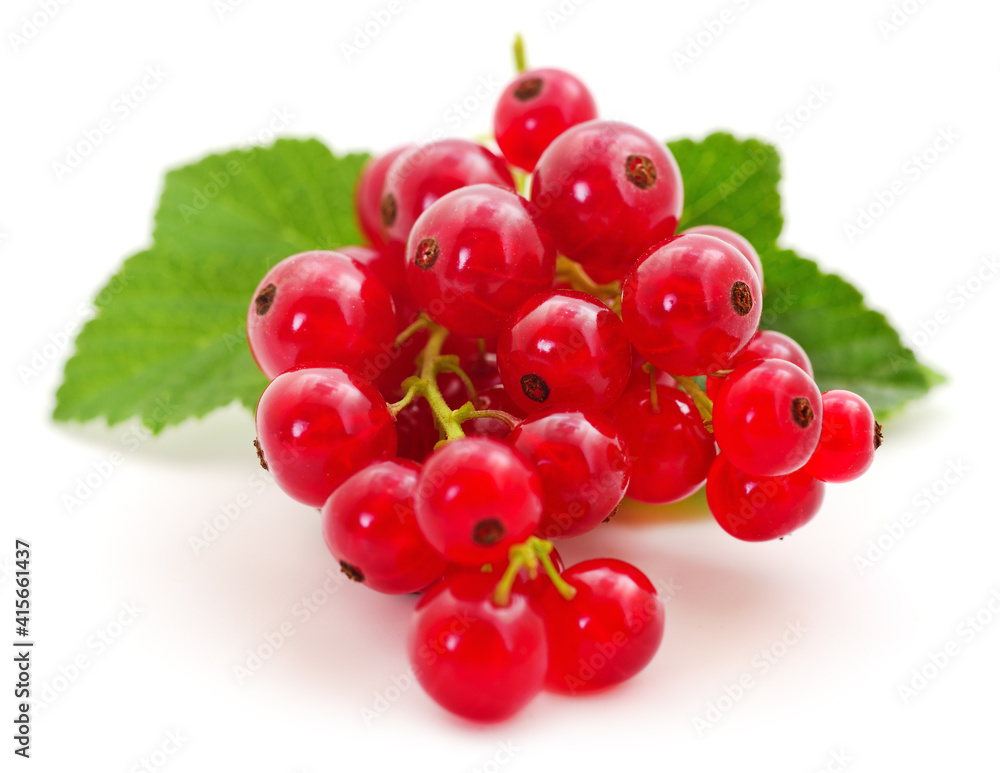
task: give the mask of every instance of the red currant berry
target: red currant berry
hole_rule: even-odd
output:
[[[469,571],[446,578],[434,586],[417,605],[408,638],[409,659],[422,687],[441,706],[466,719],[485,722],[506,719],[519,711],[542,689],[547,661],[544,623],[526,597],[515,592],[507,606],[499,607],[492,600],[496,578],[491,574]]]
[[[477,566],[505,559],[511,546],[527,539],[537,528],[542,512],[541,488],[538,478],[522,457],[508,446],[494,439],[470,437],[449,442],[429,457],[424,466],[415,500],[417,521],[431,545],[452,561]]]
[[[445,559],[429,545],[417,525],[413,507],[413,498],[420,471],[419,464],[397,459],[372,464],[353,475],[340,485],[328,499],[322,509],[324,539],[330,551],[340,562],[343,572],[352,579],[382,593],[403,594],[423,590],[441,577],[447,566]]]
[[[382,282],[389,291],[397,307],[397,318],[401,327],[412,320],[400,318],[400,307],[407,305],[399,302],[408,298],[409,292],[405,276],[404,255],[402,250],[386,246],[374,247],[352,245],[337,248],[337,252],[348,256],[358,263],[364,266]]]
[[[625,681],[638,673],[652,660],[661,642],[664,629],[664,612],[663,605],[653,585],[641,571],[626,562],[607,558],[588,560],[570,567],[562,573],[562,578],[577,590],[573,600],[565,600],[553,585],[544,593],[539,602],[547,633],[549,659],[546,686],[559,692],[577,693],[599,689]]]
[[[395,159],[387,171],[380,202],[380,221],[383,237],[388,244],[405,245],[411,229],[420,215],[445,194],[463,187],[481,183],[499,186],[510,191],[517,190],[513,178],[504,162],[483,146],[463,139],[445,139],[410,148]]]
[[[535,533],[546,539],[574,537],[591,530],[608,518],[621,502],[628,486],[631,466],[624,443],[612,424],[604,415],[595,411],[563,407],[534,414],[517,426],[508,438],[508,442],[526,458],[536,471],[541,482],[544,512]]]
[[[673,374],[690,376],[711,373],[726,367],[736,353],[748,343],[757,329],[761,312],[759,281],[746,259],[733,247],[713,237],[693,234],[676,237],[655,247],[640,258],[622,288],[622,319],[631,341],[640,354],[656,367]]]
[[[538,228],[526,201],[515,193],[490,185],[475,185],[462,188],[443,197],[425,211],[414,225],[407,247],[407,277],[416,300],[434,321],[461,336],[481,337],[498,333],[508,315],[530,296],[551,286],[554,277],[556,256],[552,241],[544,231]]]
[[[798,343],[785,334],[771,330],[760,330],[753,337],[746,347],[736,355],[728,367],[734,368],[747,362],[763,359],[780,359],[795,364],[812,377],[813,369],[807,354]],[[717,392],[724,380],[724,376],[708,376],[706,380],[706,393],[710,399],[714,400]]]
[[[560,403],[576,403],[604,411],[620,396],[628,381],[631,367],[632,348],[620,319],[608,307],[591,296],[580,292],[562,290],[538,294],[526,301],[507,321],[498,342],[498,364],[505,387],[517,404],[528,413]]]
[[[727,376],[718,391],[713,406],[713,427],[720,450],[738,468],[756,476],[786,475],[804,466],[817,447],[821,433],[823,409],[820,392],[812,378],[795,364],[778,359],[755,360],[740,366]]]
[[[384,244],[380,225],[380,209],[383,186],[387,171],[394,160],[412,146],[404,146],[392,150],[379,157],[370,159],[365,165],[359,177],[354,193],[354,208],[361,230],[371,245],[380,246]]]
[[[285,372],[273,380],[264,391],[256,408],[256,424],[258,451],[262,464],[272,472],[277,483],[289,496],[307,505],[321,507],[333,491],[352,474],[372,462],[395,456],[397,439],[392,417],[383,399],[374,386],[352,370],[340,367],[300,368]]]
[[[426,400],[415,399],[396,415],[396,428],[398,436],[398,456],[421,464],[433,451],[435,446],[441,439],[440,432],[435,423],[432,410]]]
[[[305,365],[318,366],[337,364],[357,369],[370,378],[375,378],[381,369],[375,366],[376,358],[392,348],[397,331],[393,301],[385,286],[373,273],[345,255],[333,252],[314,251],[297,254],[281,261],[266,274],[255,292],[247,314],[247,338],[253,356],[262,372],[270,379],[291,368]]]
[[[723,226],[711,225],[702,225],[690,228],[681,233],[686,234],[701,234],[715,237],[734,247],[749,261],[755,272],[763,289],[764,279],[762,262],[757,252],[751,243],[740,234]]]
[[[824,484],[802,469],[787,475],[769,477],[751,475],[735,466],[721,453],[709,473],[706,490],[709,507],[718,523],[731,536],[747,541],[765,541],[785,536],[806,523],[818,512],[823,500]]]
[[[462,362],[464,368],[468,369],[468,363],[483,359],[486,355],[495,354],[497,347],[497,336],[491,336],[480,338],[449,335],[442,346],[442,354],[453,354],[458,356]]]
[[[704,483],[716,455],[715,439],[705,428],[701,416],[687,393],[676,387],[676,382],[668,375],[658,370],[655,402],[653,397],[648,373],[635,374],[632,383],[612,409],[611,417],[629,452],[632,468],[631,480],[627,494],[632,499],[645,503],[664,504],[678,501],[694,493]]]
[[[866,472],[873,462],[875,453],[882,443],[881,425],[876,422],[872,409],[864,399],[855,393],[844,390],[832,390],[822,393],[822,429],[818,446],[806,466],[807,472],[822,481],[834,483],[842,483],[856,479]]]
[[[553,140],[538,161],[532,177],[531,200],[541,211],[542,220],[552,233],[560,253],[580,263],[594,280],[602,283],[620,279],[626,275],[637,258],[651,245],[674,234],[683,206],[683,186],[678,166],[667,147],[643,131],[623,123],[594,120],[572,127]]]
[[[508,85],[498,100],[494,116],[494,136],[505,158],[511,163],[526,171],[531,171],[542,153],[554,139],[570,127],[597,118],[597,108],[592,96],[583,83],[573,75],[564,71],[550,68],[533,70],[522,73]]]

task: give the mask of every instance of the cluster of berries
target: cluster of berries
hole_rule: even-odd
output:
[[[760,258],[745,238],[723,227],[701,226],[676,234],[684,203],[679,167],[663,143],[625,123],[599,120],[591,94],[576,77],[556,69],[523,71],[502,93],[495,114],[496,153],[480,144],[453,138],[397,149],[368,163],[355,190],[356,215],[370,244],[292,255],[267,272],[250,303],[246,326],[251,352],[269,381],[256,410],[257,453],[283,490],[298,501],[321,509],[326,544],[349,577],[385,594],[421,593],[408,643],[414,671],[429,695],[451,711],[476,720],[498,720],[516,712],[544,687],[572,693],[609,686],[630,677],[649,664],[663,636],[663,601],[645,574],[619,559],[593,559],[565,569],[551,541],[581,535],[611,518],[625,496],[651,504],[678,501],[706,484],[710,509],[726,531],[744,540],[783,537],[815,515],[826,481],[848,481],[869,467],[880,431],[865,401],[846,391],[818,392],[805,351],[782,333],[758,330],[764,279]]]

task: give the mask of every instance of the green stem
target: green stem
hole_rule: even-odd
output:
[[[515,38],[513,46],[513,51],[516,73],[521,74],[527,70],[526,52],[522,35],[518,33]]]
[[[448,335],[448,330],[442,327],[434,326],[427,344],[422,354],[421,370],[419,376],[423,384],[422,394],[428,402],[441,430],[445,433],[445,441],[466,437],[459,422],[455,420],[454,413],[445,400],[437,383],[437,375],[442,346]]]
[[[512,429],[522,421],[511,414],[500,410],[490,409],[485,410],[473,410],[463,417],[462,421],[479,418],[488,418],[502,421]]]
[[[712,432],[712,417],[713,403],[692,378],[687,376],[672,376],[681,388],[685,390],[692,399],[702,418],[705,428]]]
[[[412,402],[414,398],[423,392],[423,383],[418,379],[412,377],[407,380],[410,384],[404,396],[398,401],[387,406],[393,418],[394,418],[405,408]]]
[[[509,605],[513,586],[521,569],[526,568],[532,580],[536,578],[539,566],[544,570],[558,591],[565,599],[570,600],[576,595],[576,589],[561,578],[550,557],[553,547],[551,542],[532,536],[523,543],[511,547],[509,553],[509,564],[494,590],[493,601],[497,606],[504,607]]]
[[[460,423],[478,418],[490,418],[502,421],[508,425],[512,429],[522,421],[514,416],[501,410],[487,409],[482,410],[476,409],[475,405],[471,402],[467,402],[454,412],[454,418]]]
[[[400,333],[395,340],[395,345],[398,347],[402,346],[408,339],[421,330],[427,328],[433,324],[429,318],[425,314],[421,313],[417,319]]]
[[[466,389],[469,399],[475,403],[478,399],[477,391],[471,379],[460,365],[458,355],[447,355],[441,357],[439,361],[438,372],[445,371],[453,373],[459,377]]]
[[[513,586],[521,569],[527,567],[531,573],[534,565],[534,571],[537,572],[538,560],[527,543],[511,546],[509,553],[509,563],[494,591],[493,601],[496,606],[505,607],[509,605]]]
[[[650,378],[650,406],[654,414],[660,414],[660,409],[658,398],[658,393],[656,377],[656,368],[648,362],[643,365],[643,370],[649,374]]]
[[[593,281],[580,264],[563,256],[558,256],[557,261],[557,277],[570,284],[573,289],[590,294],[604,301],[620,296],[621,291],[620,282],[613,282],[601,285]]]
[[[554,548],[551,542],[533,536],[528,538],[528,543],[532,546],[543,568],[557,590],[564,599],[569,600],[574,599],[577,590],[562,578],[551,559],[550,555]]]

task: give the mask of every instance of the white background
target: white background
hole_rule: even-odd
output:
[[[2,656],[2,769],[136,771],[146,758],[168,771],[497,770],[833,771],[934,770],[997,770],[1000,613],[1000,531],[996,490],[997,284],[976,279],[984,259],[997,257],[999,6],[986,0],[675,2],[343,2],[246,0],[221,16],[213,0],[67,2],[32,39],[17,45],[9,38],[46,5],[42,0],[5,0],[0,17],[0,142],[4,468],[0,644],[11,640],[13,539],[33,544],[35,685],[50,703],[35,710],[32,761],[12,760],[13,665]],[[665,138],[725,129],[775,140],[784,156],[785,242],[853,279],[951,382],[890,421],[875,467],[859,482],[829,489],[824,510],[808,528],[781,542],[754,546],[729,539],[710,519],[628,516],[564,548],[570,560],[606,553],[634,561],[662,586],[675,583],[663,647],[645,674],[618,689],[581,700],[543,695],[511,722],[481,728],[453,719],[416,688],[395,690],[407,667],[403,642],[412,599],[383,598],[358,587],[338,587],[307,621],[296,604],[322,585],[334,566],[321,541],[316,513],[285,498],[255,467],[250,414],[234,407],[149,438],[135,425],[54,426],[48,419],[69,347],[61,339],[125,256],[147,244],[164,170],[253,139],[279,110],[294,116],[285,134],[320,137],[337,150],[378,149],[444,132],[467,137],[490,131],[492,100],[478,103],[464,119],[455,110],[482,81],[502,83],[511,76],[509,44],[518,29],[525,34],[532,63],[570,68],[590,84],[605,116],[627,120]],[[52,164],[104,118],[113,118],[114,131],[71,173],[58,180]],[[293,635],[242,685],[232,669],[284,623]],[[897,179],[907,189],[853,242],[844,230]],[[897,689],[951,641],[956,655],[907,702]],[[112,105],[153,67],[163,80],[124,120]],[[89,472],[120,459],[83,505],[68,512],[63,500]],[[197,556],[189,541],[242,496],[240,514]],[[888,527],[903,531],[883,556],[862,573],[856,561]],[[959,137],[915,178],[910,158],[928,151],[941,130]],[[807,629],[765,673],[760,658],[797,621]],[[374,10],[391,21],[352,56],[344,52]],[[710,705],[728,709],[701,734],[694,719],[710,717]],[[734,702],[725,690],[748,675],[753,684]],[[45,351],[38,374],[25,379],[21,368]],[[121,626],[123,603],[142,609]],[[955,289],[974,290],[960,308]],[[784,116],[809,116],[796,130]],[[978,631],[962,621],[981,612]]]

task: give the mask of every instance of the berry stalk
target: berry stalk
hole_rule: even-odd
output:
[[[477,410],[472,402],[467,402],[454,412],[454,418],[460,423],[474,419],[496,419],[502,421],[512,429],[518,425],[521,420],[511,414],[501,410],[492,409]]]
[[[466,437],[461,425],[467,420],[487,418],[500,420],[512,428],[519,422],[518,418],[504,411],[492,409],[479,411],[476,407],[477,391],[472,380],[459,364],[459,358],[455,355],[446,355],[441,353],[443,345],[449,333],[448,329],[438,325],[423,315],[397,337],[397,346],[419,331],[427,328],[431,334],[420,356],[420,366],[418,374],[405,380],[401,385],[407,391],[400,400],[387,406],[394,418],[416,398],[421,397],[427,400],[438,427],[444,434],[443,442]],[[450,372],[459,377],[471,399],[456,410],[452,410],[445,399],[437,382],[437,375],[443,372]]]
[[[513,53],[515,64],[516,73],[521,74],[527,70],[527,63],[524,43],[522,35],[520,33],[516,35],[513,46]]]
[[[461,424],[455,417],[455,413],[448,405],[440,390],[437,381],[442,346],[449,333],[447,329],[434,325],[426,346],[421,356],[421,366],[419,377],[422,384],[421,394],[428,402],[440,429],[445,435],[444,442],[465,437]]]
[[[511,594],[514,583],[521,569],[527,569],[531,579],[536,579],[539,567],[544,570],[561,596],[567,600],[573,599],[577,591],[561,577],[550,556],[553,546],[551,542],[532,536],[523,543],[510,547],[509,563],[493,594],[493,602],[498,606],[504,607],[510,604]]]
[[[706,430],[713,431],[712,418],[713,402],[691,377],[685,376],[673,376],[678,385],[690,396],[703,420]]]
[[[572,289],[592,295],[606,302],[620,300],[621,287],[620,282],[615,281],[604,284],[599,284],[590,277],[579,263],[563,256],[558,256],[556,267],[556,275],[557,281],[563,281],[570,285]]]

